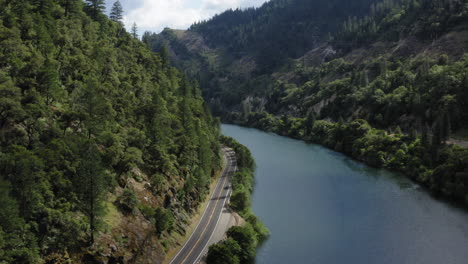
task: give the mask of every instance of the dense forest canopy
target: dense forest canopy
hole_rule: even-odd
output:
[[[289,58],[297,58],[326,38],[330,32],[334,32],[338,30],[343,20],[348,17],[360,17],[369,12],[371,4],[379,0],[359,0],[353,1],[339,0],[321,1],[299,0],[278,0],[266,2],[263,6],[256,8],[229,10],[206,21],[196,23],[190,27],[190,30],[203,35],[209,46],[225,48],[228,53],[236,57],[247,54],[254,56],[259,66],[258,72],[270,72],[280,66]]]
[[[95,257],[107,256],[107,261],[137,259],[136,244],[140,247],[147,237],[138,238],[122,231],[123,217],[129,217],[129,223],[137,222],[151,234],[163,238],[173,231],[181,232],[187,217],[184,212],[190,212],[205,198],[211,178],[220,167],[218,135],[218,122],[212,118],[197,86],[169,64],[166,58],[150,52],[145,45],[126,32],[121,22],[122,6],[114,5],[111,21],[104,14],[104,0],[38,0],[32,1],[0,0],[0,202],[0,263],[91,263]],[[113,257],[99,251],[110,246],[105,244],[102,248],[98,243],[113,243]],[[161,248],[156,254],[165,254]]]

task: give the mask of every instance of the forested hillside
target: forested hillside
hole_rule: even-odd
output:
[[[181,31],[166,29],[160,34],[145,33],[143,40],[155,51],[159,51],[165,46],[169,48],[170,55],[174,60],[174,64],[199,81],[206,98],[215,98],[228,107],[239,105],[242,99],[240,94],[265,86],[269,75],[281,68],[293,58],[299,57],[306,52],[329,38],[330,34],[339,30],[344,20],[349,16],[360,17],[370,12],[371,4],[379,0],[367,0],[351,1],[341,0],[321,1],[299,0],[272,0],[257,8],[229,10],[210,19],[192,25],[188,31]]]
[[[117,8],[109,20],[103,13],[104,1],[58,0],[0,0],[0,263],[161,263],[166,250],[174,244],[173,234],[184,234],[191,213],[206,196],[211,179],[220,168],[218,122],[212,118],[197,86],[169,64],[167,58],[150,52],[145,45],[126,32],[121,22],[121,13]]]
[[[385,167],[402,172],[429,187],[436,193],[468,202],[468,154],[467,147],[468,115],[468,57],[465,53],[468,46],[468,2],[464,0],[405,0],[357,1],[351,7],[348,1],[287,1],[273,0],[258,9],[228,11],[208,21],[196,24],[186,32],[167,29],[159,35],[146,34],[146,42],[156,49],[165,47],[176,61],[176,65],[191,75],[199,79],[213,112],[227,122],[237,123],[323,144],[377,167]],[[262,56],[274,60],[281,58],[279,64],[265,61]],[[290,11],[298,15],[288,17]],[[305,26],[301,34],[300,25]]]
[[[255,72],[262,73],[268,73],[285,63],[288,58],[297,58],[326,38],[330,32],[334,32],[340,27],[343,20],[350,16],[360,16],[369,12],[371,4],[376,0],[363,0],[347,1],[339,0],[321,1],[299,0],[268,1],[260,8],[229,10],[206,21],[194,24],[189,30],[204,36],[208,45],[214,47],[222,47],[231,56],[238,58],[247,54],[254,57],[259,67]]]

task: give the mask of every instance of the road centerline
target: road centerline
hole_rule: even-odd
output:
[[[218,223],[224,207],[232,192],[228,191],[224,192],[229,185],[228,183],[230,177],[233,172],[234,165],[233,165],[235,157],[231,150],[223,149],[223,153],[226,164],[221,177],[218,182],[207,206],[199,222],[190,236],[182,247],[169,263],[170,264],[191,264],[196,263],[205,250]],[[215,223],[215,214],[219,214]],[[221,209],[218,205],[222,204]],[[226,193],[224,197],[222,193]]]

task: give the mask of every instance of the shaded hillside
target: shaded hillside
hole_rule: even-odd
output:
[[[221,48],[236,59],[247,55],[254,57],[259,67],[255,70],[259,73],[267,73],[282,65],[289,58],[297,58],[326,38],[329,33],[336,32],[347,17],[361,16],[366,14],[370,11],[371,3],[380,2],[375,0],[365,0],[349,1],[339,0],[321,1],[299,0],[274,0],[266,3],[261,7],[242,10],[229,10],[206,21],[192,25],[190,31],[195,32],[203,36],[210,47]]]
[[[139,41],[126,32],[121,23],[112,21],[102,14],[102,5],[97,1],[87,1],[90,5],[78,0],[0,1],[0,202],[0,263],[119,263],[132,261],[136,263],[161,263],[166,250],[173,245],[175,234],[184,234],[189,215],[206,196],[211,179],[220,168],[220,164],[217,122],[211,116],[199,90],[167,61],[151,52]]]
[[[142,40],[156,51],[160,50],[162,46],[167,46],[177,66],[184,70],[188,74],[200,82],[205,98],[218,98],[228,107],[239,105],[241,94],[258,87],[257,82],[250,82],[252,76],[262,80],[273,72],[281,68],[293,58],[299,57],[307,51],[318,45],[329,37],[329,33],[337,32],[348,16],[360,17],[370,12],[371,4],[379,0],[347,1],[343,0],[323,1],[295,0],[274,0],[266,3],[261,7],[242,10],[229,10],[207,21],[195,24],[187,32],[166,29],[160,35],[146,33]],[[262,81],[262,86],[269,85]]]

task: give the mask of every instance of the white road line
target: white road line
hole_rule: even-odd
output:
[[[215,226],[207,242],[197,258],[195,259],[194,264],[197,263],[198,260],[205,250],[209,243],[215,231],[221,217],[223,208],[225,207],[226,202],[229,198],[232,193],[232,192],[231,188],[230,188],[226,197],[224,200],[223,205],[221,209],[221,213],[219,215]],[[230,181],[229,184],[231,184]],[[235,170],[234,171],[235,173]]]
[[[210,204],[216,193],[216,190],[221,183],[222,182],[220,179],[222,178],[220,178],[215,188],[209,202],[205,208],[203,213],[198,224],[197,225],[190,236],[189,237],[185,242],[181,249],[179,251],[172,259],[169,263],[170,264],[172,264],[175,259],[177,258],[187,245],[187,244],[196,232],[195,232],[201,223],[204,216],[209,207]],[[228,162],[227,155],[225,155],[227,151],[225,153],[223,150],[224,158],[227,166],[228,164]],[[227,168],[226,166],[225,171],[227,171],[228,167]],[[224,171],[223,174],[222,173],[221,177],[224,175]],[[231,166],[229,163],[229,167]]]

